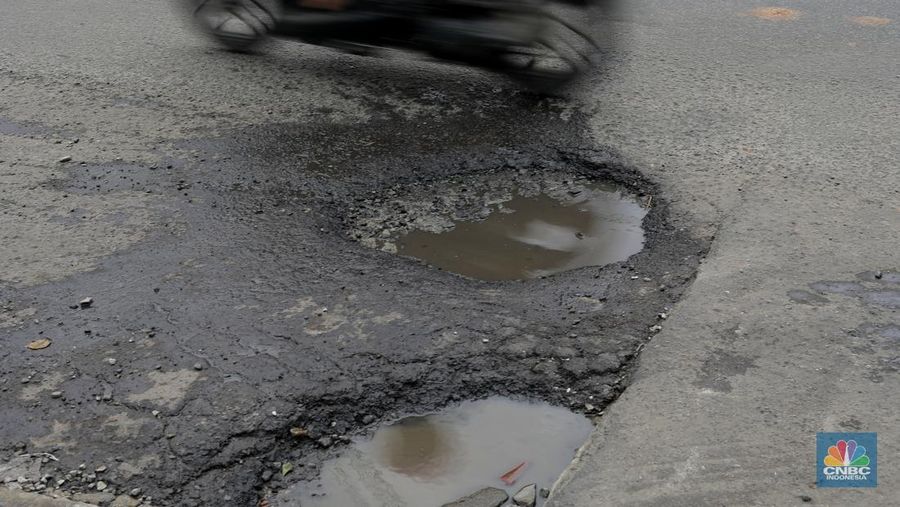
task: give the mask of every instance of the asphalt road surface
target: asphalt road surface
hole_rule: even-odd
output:
[[[891,2],[632,2],[604,26],[616,35],[607,75],[594,75],[566,98],[538,99],[487,73],[397,57],[377,59],[348,56],[286,42],[273,42],[259,55],[226,54],[189,30],[167,2],[34,0],[0,6],[0,468],[15,466],[49,478],[44,488],[91,503],[127,502],[133,489],[151,505],[252,505],[296,480],[315,477],[321,461],[340,452],[341,441],[399,413],[432,409],[459,400],[501,394],[540,398],[579,411],[606,407],[596,431],[551,495],[550,505],[895,505],[900,483],[892,458],[900,454],[900,175],[900,13]],[[654,203],[647,216],[647,248],[626,262],[524,282],[481,282],[465,279],[362,245],[351,236],[348,221],[358,210],[378,207],[415,185],[459,194],[461,180],[509,180],[570,175],[611,179]],[[821,431],[877,431],[880,465],[877,489],[816,489],[815,433]],[[308,464],[283,478],[263,471],[287,460]],[[0,505],[25,502],[6,489],[0,488]],[[292,438],[291,427],[307,428],[311,438]],[[50,339],[49,347],[31,351],[26,344]]]

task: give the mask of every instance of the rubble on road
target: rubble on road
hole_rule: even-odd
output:
[[[492,487],[487,487],[451,503],[445,504],[441,507],[499,507],[509,498],[507,493],[500,489]]]
[[[537,489],[536,484],[532,483],[521,488],[513,497],[513,503],[518,506],[523,507],[535,507],[537,496]]]

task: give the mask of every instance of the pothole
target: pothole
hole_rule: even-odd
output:
[[[388,189],[384,195],[363,200],[360,206],[352,208],[350,234],[366,246],[417,259],[440,269],[482,280],[510,280],[534,278],[587,266],[598,266],[623,261],[643,248],[644,238],[642,223],[647,211],[647,200],[614,183],[598,181],[587,176],[553,172],[521,170],[470,176]]]
[[[577,449],[589,436],[593,424],[584,416],[544,403],[517,401],[499,396],[482,400],[466,402],[431,415],[406,417],[380,428],[371,437],[358,439],[339,457],[325,463],[318,481],[298,483],[279,494],[277,504],[322,507],[369,506],[441,506],[487,488],[495,495],[501,495],[500,489],[511,497],[524,487],[536,484],[537,505],[542,505],[544,500],[539,491],[550,488],[573,458]]]

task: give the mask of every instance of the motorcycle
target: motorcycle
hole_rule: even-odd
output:
[[[230,51],[247,52],[256,48],[269,37],[286,37],[355,54],[372,55],[382,48],[402,49],[420,52],[438,59],[482,68],[501,73],[538,92],[553,93],[576,79],[591,67],[598,49],[597,43],[583,27],[589,17],[590,0],[209,0],[186,0],[192,17],[201,29]],[[572,21],[559,12],[567,10],[578,20]]]

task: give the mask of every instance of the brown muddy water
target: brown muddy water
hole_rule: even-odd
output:
[[[295,485],[278,495],[278,505],[302,505],[306,507],[386,506],[397,507],[438,507],[486,487],[505,489],[511,497],[524,486],[534,483],[538,489],[551,487],[589,435],[593,425],[587,418],[564,409],[543,403],[516,401],[498,396],[483,400],[463,403],[434,414],[407,417],[380,428],[371,437],[357,439],[343,455],[323,465],[319,480]],[[502,475],[522,462],[527,463],[513,484],[507,485],[501,479]],[[538,506],[545,500],[539,496]]]
[[[397,239],[397,253],[417,258],[444,270],[482,280],[510,280],[534,278],[586,266],[597,266],[622,261],[643,249],[644,235],[641,224],[647,210],[641,206],[637,198],[610,186],[593,186],[563,202],[544,194],[526,197],[518,195],[501,205],[484,220],[455,222],[454,227],[446,232],[436,233],[414,230]]]

